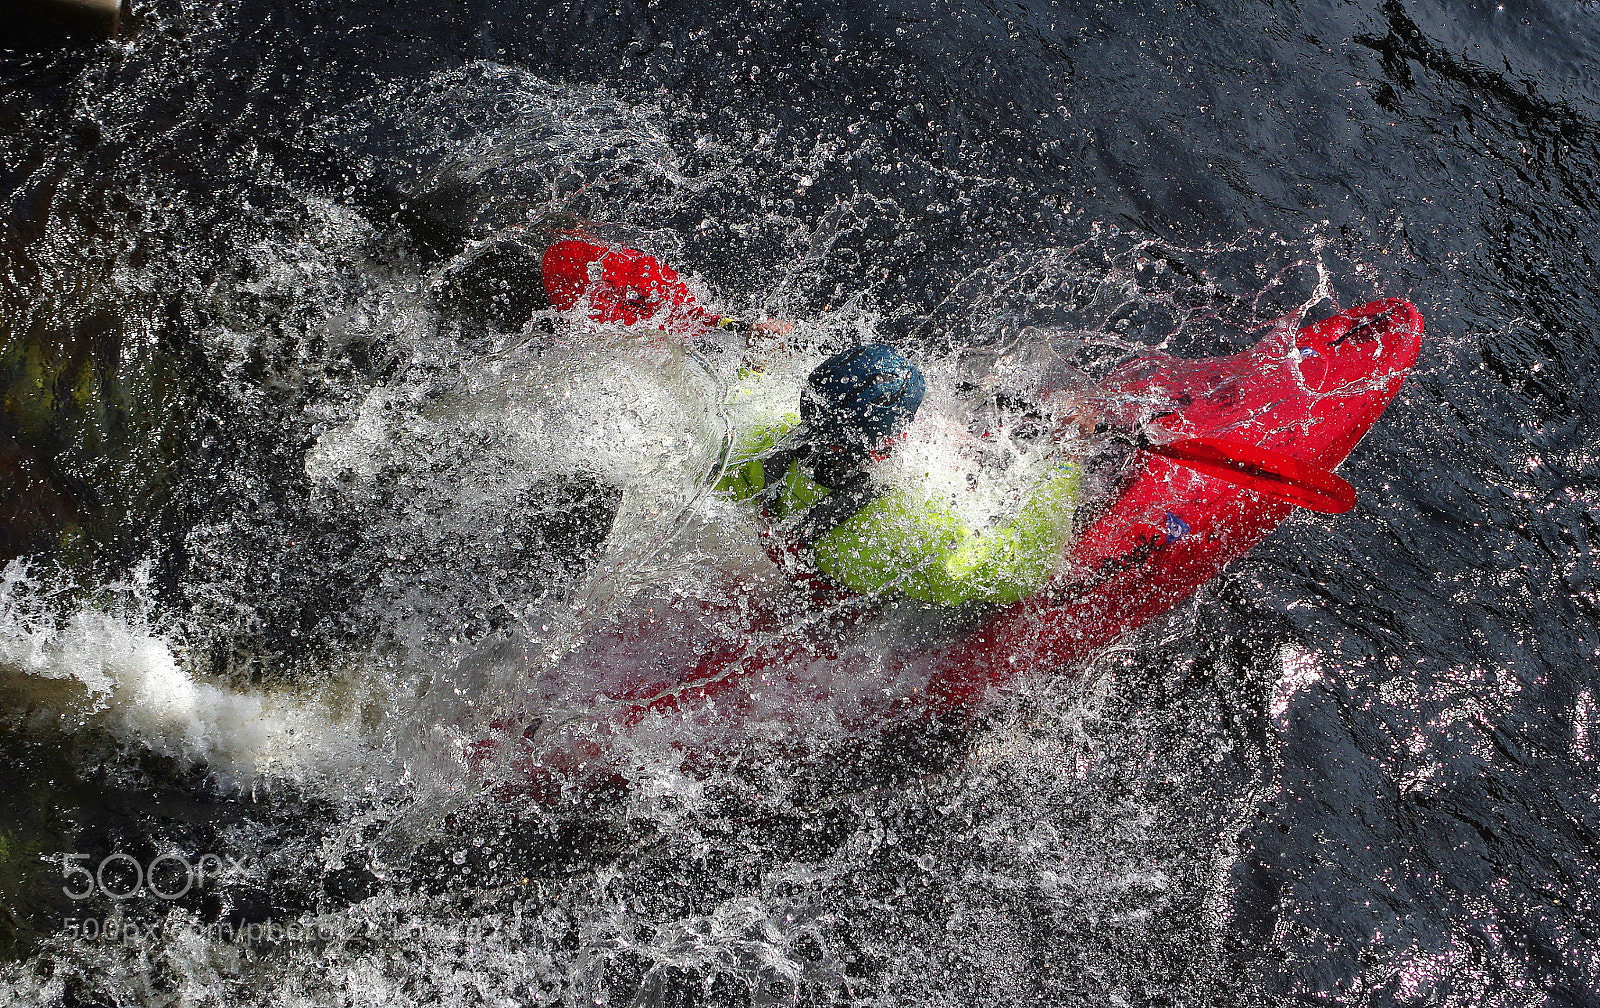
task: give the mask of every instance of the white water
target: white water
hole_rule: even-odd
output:
[[[829,350],[880,337],[868,278],[826,277],[832,308],[797,313],[794,351],[771,358],[758,394],[717,410],[738,375],[736,351],[701,363],[643,332],[473,333],[434,312],[428,296],[451,267],[388,255],[381,227],[327,197],[286,184],[298,217],[214,233],[170,194],[171,261],[119,263],[116,282],[141,295],[181,283],[194,250],[249,264],[249,276],[188,294],[214,310],[202,335],[223,402],[269,431],[275,394],[288,398],[306,448],[288,456],[307,489],[299,512],[265,492],[209,514],[186,543],[196,559],[178,601],[143,582],[73,593],[31,567],[9,568],[0,613],[0,663],[34,718],[204,766],[217,793],[237,797],[292,784],[318,808],[246,808],[224,837],[256,862],[231,899],[270,903],[270,921],[302,930],[277,946],[222,937],[195,907],[123,906],[133,917],[162,911],[160,932],[117,943],[47,939],[46,953],[0,978],[7,1003],[57,1004],[78,983],[130,1004],[654,1004],[723,985],[756,1003],[899,996],[911,1004],[949,975],[1024,975],[1029,940],[1011,902],[1025,897],[1069,925],[1138,929],[1174,888],[1164,869],[1191,835],[1115,784],[1118,768],[1149,762],[1137,714],[1114,726],[1099,722],[1107,698],[1035,669],[1024,689],[1056,700],[1002,721],[961,770],[876,791],[827,762],[884,694],[909,694],[920,671],[884,660],[928,614],[907,606],[842,642],[840,654],[782,669],[754,690],[738,717],[710,706],[688,719],[658,715],[622,732],[605,722],[620,706],[594,697],[671,678],[708,650],[746,641],[749,610],[799,604],[763,551],[750,514],[704,491],[726,430],[794,404],[803,375]],[[509,228],[528,210],[581,204],[632,243],[673,258],[676,240],[650,223],[699,191],[740,182],[725,170],[734,139],[709,136],[691,164],[667,140],[661,109],[597,89],[565,88],[492,64],[476,64],[415,89],[384,89],[328,125],[335,135],[391,120],[416,126],[438,161],[414,185],[462,176],[487,178],[506,199],[483,212],[488,223]],[[971,433],[956,383],[982,377],[1028,395],[1181,329],[1126,334],[1108,320],[1131,303],[1163,301],[1117,270],[1091,271],[1065,249],[997,265],[959,291],[967,343],[928,363],[929,408],[879,476],[957,501],[975,526],[1005,515],[1049,455]],[[601,741],[626,786],[621,797],[534,809],[526,799],[452,820],[483,788],[467,748],[537,721],[541,746]],[[262,681],[206,663],[192,641],[251,644],[312,586],[327,525],[356,543],[326,565],[355,586],[341,599],[365,634],[343,654],[271,666],[272,654],[249,655]],[[623,491],[609,539],[582,574],[552,593],[510,548],[545,480],[577,474]],[[782,308],[834,242],[886,211],[866,200],[813,222],[772,213],[753,222],[790,252],[783,269],[700,290],[732,309]],[[380,883],[370,896],[332,899],[322,882],[348,855],[368,859]],[[513,849],[524,837],[567,824],[578,834],[523,874]],[[344,370],[343,347],[370,344],[394,366]],[[469,876],[437,883],[446,866],[466,863]],[[1038,309],[1038,325],[1016,325],[1019,306]],[[953,835],[955,852],[920,842]]]
[[[123,605],[89,605],[63,612],[41,612],[37,607],[42,588],[23,562],[7,564],[0,590],[0,668],[8,678],[9,691],[24,701],[9,714],[17,723],[77,729],[97,725],[183,762],[208,766],[226,787],[284,779],[299,781],[335,768],[340,775],[371,771],[370,751],[377,741],[348,713],[315,699],[235,690],[196,679],[183,666],[171,643],[153,630],[142,614]]]

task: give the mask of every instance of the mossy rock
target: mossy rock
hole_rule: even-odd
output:
[[[21,262],[16,270],[28,283],[0,287],[0,560],[42,551],[60,553],[80,567],[104,558],[107,550],[127,560],[137,550],[133,542],[161,525],[161,515],[193,451],[196,380],[190,354],[148,334],[163,329],[161,305],[128,299],[114,308],[103,303],[114,295],[84,276],[74,277],[70,289],[50,289],[41,272]]]

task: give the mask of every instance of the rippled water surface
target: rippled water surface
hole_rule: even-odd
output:
[[[0,1001],[52,1005],[1592,1005],[1600,1002],[1595,673],[1595,350],[1600,9],[1589,3],[863,4],[139,3],[122,42],[3,51],[0,331],[0,706]],[[794,320],[795,345],[754,395],[781,404],[828,349],[866,338],[896,342],[928,363],[933,403],[996,347],[1064,345],[1091,374],[1147,346],[1193,356],[1237,351],[1278,318],[1406,296],[1428,323],[1419,369],[1342,470],[1362,499],[1346,516],[1299,513],[1176,612],[1078,669],[1029,669],[970,726],[899,725],[881,711],[882,656],[954,630],[900,610],[842,631],[836,652],[781,668],[741,706],[631,722],[595,697],[644,688],[747,635],[753,597],[781,633],[814,619],[812,603],[774,574],[746,517],[702,486],[725,443],[730,355],[689,356],[628,330],[556,340],[538,324],[540,228],[561,213],[676,263],[715,305]]]

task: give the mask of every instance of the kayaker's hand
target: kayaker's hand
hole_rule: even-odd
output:
[[[793,324],[785,320],[768,318],[764,318],[752,323],[750,330],[750,338],[763,337],[778,340],[788,337],[793,331]]]
[[[745,339],[746,350],[745,359],[746,366],[757,371],[764,370],[761,359],[789,350],[785,340],[793,331],[793,324],[783,320],[764,318],[751,324]]]
[[[1086,437],[1094,433],[1107,418],[1093,401],[1080,398],[1061,403],[1052,403],[1052,410],[1056,412],[1058,417],[1055,428],[1057,437]]]

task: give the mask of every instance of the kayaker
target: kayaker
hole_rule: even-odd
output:
[[[1076,461],[1051,461],[1027,489],[1010,519],[979,530],[948,501],[910,487],[892,487],[878,478],[892,448],[900,442],[922,403],[926,382],[917,367],[892,347],[871,344],[833,355],[813,370],[802,393],[798,413],[745,430],[718,489],[759,506],[787,557],[797,557],[838,586],[866,595],[895,595],[945,605],[1013,602],[1036,593],[1049,578],[1071,533],[1081,469]],[[716,313],[701,305],[676,271],[655,257],[631,248],[599,244],[579,229],[547,247],[542,260],[544,286],[554,309],[568,313],[582,311],[593,324],[649,328],[692,347],[708,344],[719,330],[745,333],[747,350],[788,334],[788,324],[772,320],[746,321]]]
[[[801,396],[799,412],[746,431],[718,488],[734,498],[758,504],[775,535],[787,540],[833,583],[863,595],[893,595],[950,606],[972,603],[1008,604],[1037,593],[1048,580],[1070,536],[1081,471],[1077,461],[1048,460],[1009,519],[986,529],[974,528],[946,498],[879,480],[876,471],[900,445],[925,396],[925,381],[918,367],[892,347],[870,344],[832,355],[811,372]]]

